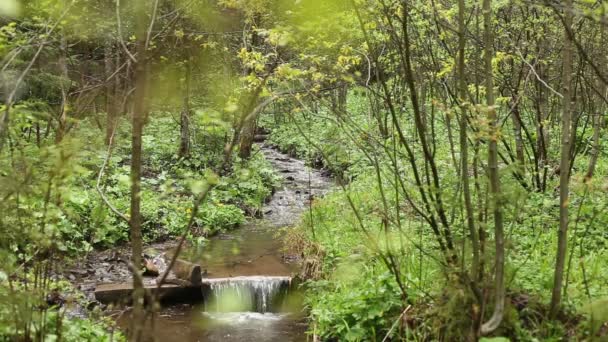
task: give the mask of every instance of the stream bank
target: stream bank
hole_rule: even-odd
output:
[[[253,219],[239,228],[213,237],[200,248],[188,247],[180,257],[204,267],[205,285],[201,289],[203,301],[195,300],[181,304],[163,307],[155,322],[155,330],[148,333],[160,341],[296,341],[305,340],[306,323],[301,304],[302,296],[291,282],[291,277],[299,271],[298,258],[286,255],[283,251],[282,229],[297,223],[303,212],[308,209],[312,198],[323,196],[331,186],[331,180],[319,171],[307,167],[304,162],[289,156],[261,143],[260,151],[282,177],[283,181],[263,208],[263,219]],[[101,255],[101,270],[96,269],[93,274],[79,275],[79,288],[90,294],[97,284],[130,280],[130,274],[118,260],[128,251],[114,250]],[[175,243],[164,243],[150,246],[147,250],[151,253],[170,251]],[[119,326],[126,328],[129,324],[127,314],[118,319]]]

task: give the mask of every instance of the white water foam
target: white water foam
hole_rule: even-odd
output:
[[[269,276],[240,276],[242,277],[221,278],[203,279],[203,285],[210,287],[206,297],[205,311],[212,312],[250,311],[253,313],[265,313],[273,311],[276,297],[284,291],[287,291],[291,282],[291,277]]]

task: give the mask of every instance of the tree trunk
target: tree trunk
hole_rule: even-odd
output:
[[[248,94],[253,97],[247,99],[247,101],[242,101],[249,104],[243,108],[244,112],[242,113],[241,120],[243,120],[239,138],[239,157],[243,159],[247,159],[250,157],[257,124],[257,117],[249,117],[254,108],[256,107],[259,94],[259,90]],[[252,51],[259,43],[259,37],[257,34],[256,30],[252,30],[251,37],[251,44],[246,47],[248,51]],[[255,72],[256,71],[246,67],[245,76]]]
[[[138,15],[137,22],[137,62],[135,68],[135,86],[134,103],[132,117],[132,139],[131,178],[130,233],[132,254],[131,258],[133,277],[133,306],[131,340],[137,341],[141,339],[145,321],[144,308],[144,290],[142,280],[142,251],[143,247],[140,210],[141,202],[142,145],[143,126],[147,115],[147,93],[148,61],[145,29],[146,14],[145,1],[139,1],[136,7]]]
[[[548,121],[549,117],[548,112],[548,92],[540,80],[537,80],[536,84],[538,91],[538,103],[536,121],[537,138],[536,142],[538,154],[537,167],[539,175],[537,175],[538,183],[538,190],[544,192],[546,187],[546,181],[549,161],[548,157],[549,153],[550,133],[548,128],[549,124]],[[545,80],[547,76],[546,76],[545,71],[546,69],[543,63],[536,63],[538,66],[538,75],[541,80]],[[543,40],[539,40],[539,45],[538,52],[542,51],[544,45]]]
[[[597,110],[593,118],[593,143],[587,171],[585,177],[585,181],[588,182],[593,177],[595,169],[600,152],[601,134],[601,130],[603,126],[603,117],[605,106],[604,100],[600,97],[598,104]],[[606,63],[608,63],[608,58],[605,51],[604,46],[598,46],[600,63],[598,63],[602,71],[606,70]],[[598,78],[597,83],[597,88],[604,97],[608,96],[608,85]],[[608,37],[606,37],[606,26],[601,24],[600,33],[600,42],[605,42]],[[604,7],[602,11],[602,15],[605,15]]]
[[[67,50],[67,41],[64,34],[63,36],[62,34],[60,42],[60,56],[58,61],[61,75],[61,94],[62,100],[59,113],[58,120],[58,125],[55,138],[55,142],[59,143],[63,140],[67,127],[66,123],[67,117],[67,106],[68,96],[67,94],[69,89],[66,85],[69,81],[67,62],[68,51]]]
[[[104,57],[105,77],[107,81],[105,89],[106,93],[105,100],[106,122],[105,142],[107,146],[109,143],[115,127],[115,110],[116,106],[114,104],[116,100],[114,91],[116,90],[114,86],[114,82],[109,81],[108,79],[112,74],[114,66],[113,63],[113,46],[112,42],[109,38],[104,47]]]
[[[466,9],[464,0],[458,0],[458,55],[457,68],[458,90],[461,109],[459,121],[459,137],[461,165],[461,180],[462,184],[465,210],[465,220],[469,233],[472,246],[472,252],[473,256],[471,270],[471,289],[476,295],[480,292],[476,282],[479,274],[480,254],[480,244],[479,239],[475,225],[475,215],[471,199],[469,179],[469,168],[467,129],[467,107],[465,103],[467,96],[467,86],[465,70],[465,49],[466,45],[465,36],[466,27],[465,20],[465,13]],[[480,326],[480,312],[473,314],[472,340],[477,340]],[[478,299],[479,306],[483,307],[483,299],[480,295]]]
[[[511,99],[511,104],[513,107],[513,111],[511,115],[513,125],[513,129],[515,140],[515,145],[516,157],[518,164],[518,168],[523,177],[523,172],[525,169],[525,165],[524,146],[522,132],[521,114],[519,111],[519,106],[517,103],[517,93],[514,93]]]
[[[550,317],[555,318],[560,309],[561,303],[563,280],[563,275],[566,257],[567,245],[567,239],[569,214],[568,210],[569,204],[569,185],[571,150],[572,141],[571,140],[571,111],[572,89],[571,89],[573,62],[573,44],[569,31],[572,26],[573,17],[572,10],[573,0],[566,0],[564,6],[564,24],[565,26],[563,56],[563,71],[562,80],[563,92],[562,117],[561,122],[562,126],[561,143],[560,171],[560,217],[558,237],[558,242],[552,295],[550,307]]]
[[[190,92],[191,70],[191,58],[189,55],[185,66],[185,74],[183,98],[183,107],[181,112],[180,125],[180,144],[178,154],[179,158],[186,158],[190,153],[190,132],[189,128],[190,112],[190,107],[189,103],[190,99]]]
[[[492,60],[494,55],[493,46],[492,17],[491,0],[483,0],[483,6],[484,28],[484,42],[485,48],[484,57],[486,97],[490,135],[488,143],[488,168],[490,195],[494,219],[495,241],[495,269],[494,308],[492,316],[487,322],[482,325],[481,330],[482,334],[487,334],[492,332],[499,326],[502,321],[504,313],[505,292],[504,275],[504,259],[505,255],[504,246],[504,238],[500,183],[498,168],[498,158],[497,141],[499,137],[497,127],[497,118],[495,106]]]
[[[256,118],[250,118],[245,121],[242,129],[240,137],[239,157],[243,159],[247,159],[250,157],[254,138],[255,134],[256,126],[257,121]]]

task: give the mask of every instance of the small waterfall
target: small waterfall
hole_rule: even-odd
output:
[[[240,277],[203,279],[203,295],[205,299],[205,311],[210,312],[257,312],[262,313],[278,311],[289,289],[291,282],[291,277],[273,276],[242,276]]]

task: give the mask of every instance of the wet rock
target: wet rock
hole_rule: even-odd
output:
[[[263,134],[256,134],[254,137],[254,142],[262,142],[266,140],[268,136],[269,135]]]
[[[46,300],[46,304],[50,307],[62,307],[65,301],[65,299],[61,294],[59,290],[60,289],[53,289],[47,296]]]
[[[154,248],[153,248],[149,247],[151,248],[146,248],[144,251],[144,258],[153,259],[157,257],[162,254],[162,253]]]
[[[72,274],[81,276],[85,276],[87,275],[89,271],[84,269],[70,269],[68,272]]]
[[[287,178],[286,176],[286,180],[290,181],[294,181],[296,179],[292,176],[288,176]]]
[[[88,302],[86,306],[87,310],[91,311],[95,309],[96,307],[100,306],[101,303],[99,301],[95,300]]]
[[[80,290],[86,292],[93,291],[95,288],[95,284],[91,283],[84,283],[79,286],[79,288]]]
[[[294,171],[289,169],[284,169],[279,171],[281,173],[294,173]]]
[[[154,264],[153,260],[148,259],[144,259],[145,264],[144,269],[145,267],[143,275],[146,276],[157,276],[159,275],[159,271],[158,267]]]
[[[233,240],[234,238],[234,236],[227,234],[222,234],[224,233],[217,235],[218,239],[223,240]]]

